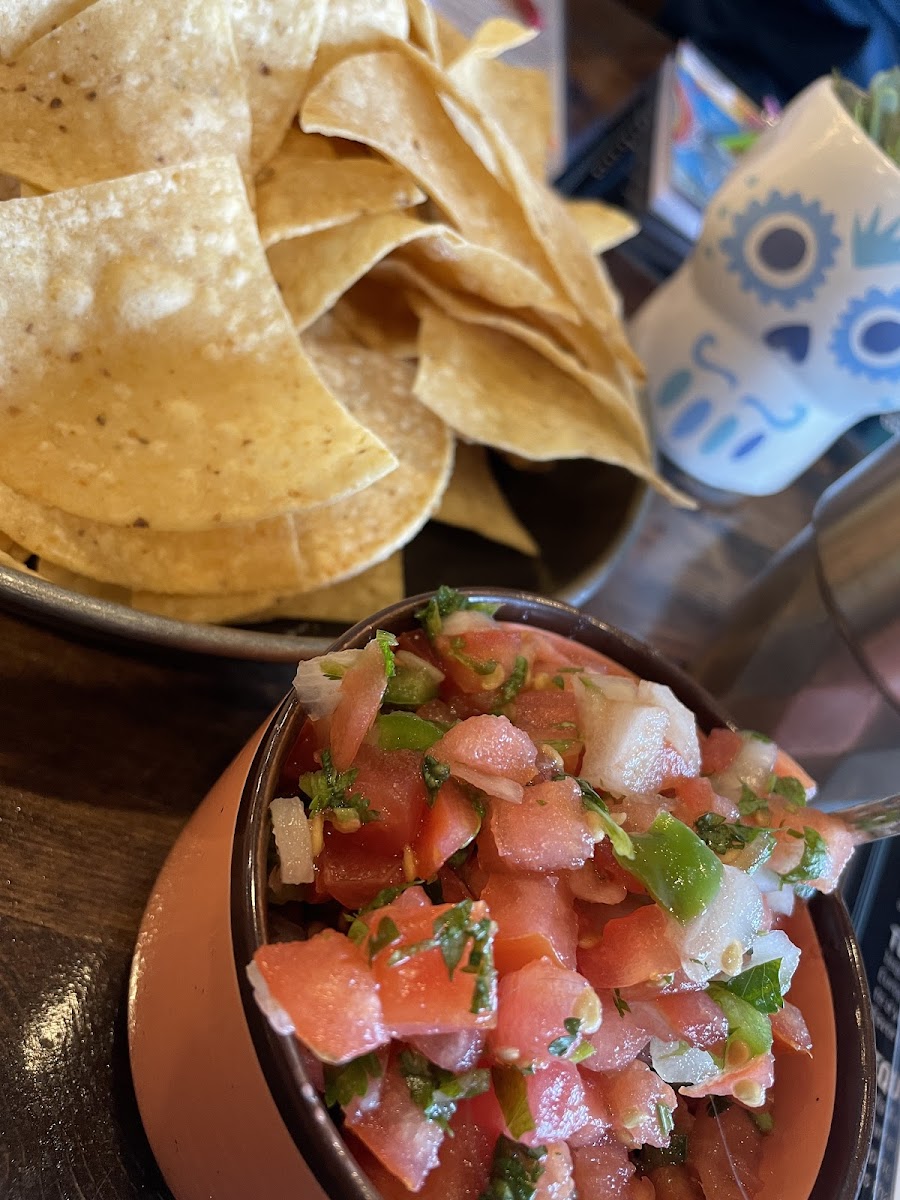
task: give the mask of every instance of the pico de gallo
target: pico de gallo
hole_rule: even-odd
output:
[[[435,1200],[735,1200],[755,1194],[779,1054],[813,1052],[804,1016],[787,998],[800,953],[780,926],[799,896],[833,889],[855,841],[839,821],[807,805],[815,786],[768,738],[721,728],[705,732],[668,687],[642,679],[583,645],[533,627],[497,621],[494,608],[442,587],[417,614],[419,628],[301,663],[294,683],[307,718],[282,770],[281,795],[270,805],[276,854],[269,886],[280,907],[273,942],[260,948],[248,970],[259,1003],[277,1029],[294,1035],[354,1154],[386,1200],[417,1194]]]

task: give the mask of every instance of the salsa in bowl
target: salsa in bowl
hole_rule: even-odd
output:
[[[830,892],[853,845],[842,825],[807,805],[812,782],[761,735],[739,735],[697,685],[643,646],[565,606],[522,595],[442,592],[398,605],[350,631],[328,654],[305,664],[256,755],[238,817],[233,860],[232,934],[246,1017],[265,1077],[287,1126],[328,1194],[565,1200],[742,1197],[849,1200],[856,1194],[871,1127],[871,1044],[865,984],[843,905]]]

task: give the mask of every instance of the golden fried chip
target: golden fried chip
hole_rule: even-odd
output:
[[[428,68],[440,77],[438,67],[396,50],[357,55],[338,63],[308,94],[300,116],[304,130],[355,139],[375,149],[408,171],[469,241],[498,251],[535,275],[535,304],[574,318],[573,307],[562,299],[552,268],[522,213],[521,205],[491,173],[459,133],[439,101]],[[539,298],[538,280],[544,284],[552,299]]]
[[[12,61],[29,45],[88,6],[92,0],[6,0],[0,7],[0,62]]]
[[[257,623],[279,619],[288,619],[353,623],[403,598],[404,592],[403,556],[400,550],[385,560],[344,581],[320,589],[284,595],[274,592],[250,592],[233,595],[183,596],[148,592],[132,592],[130,598],[132,605],[140,610],[173,619],[215,623]]]
[[[441,46],[436,13],[427,0],[407,0],[410,31],[409,35],[410,41],[424,51],[434,62],[441,63]]]
[[[580,230],[582,235],[595,254],[605,253],[633,237],[640,231],[640,224],[635,218],[623,210],[593,199],[571,199],[566,201],[566,208]]]
[[[320,43],[328,0],[229,0],[237,57],[244,75],[252,119],[251,159],[254,172],[267,162],[277,150],[300,105]]]
[[[369,273],[352,286],[341,298],[332,311],[334,318],[360,342],[368,348],[402,358],[416,358],[419,318],[409,305],[402,289],[397,286],[393,277],[382,281],[373,273]]]
[[[268,247],[279,241],[303,236],[350,222],[357,218],[391,212],[421,204],[426,198],[406,173],[393,165],[373,158],[346,158],[329,161],[312,161],[305,157],[289,161],[283,148],[269,166],[275,171],[271,176],[266,168],[257,184],[257,218],[263,244]]]
[[[16,254],[0,256],[0,480],[47,506],[117,525],[146,524],[155,529],[198,529],[221,523],[255,520],[334,499],[365,486],[394,467],[393,455],[339,405],[321,383],[299,346],[267,266],[236,160],[223,158],[0,205],[0,245],[16,247]]]
[[[457,442],[453,474],[434,520],[474,532],[488,539],[511,547],[527,555],[538,557],[540,550],[533,537],[514,513],[493,475],[484,446],[462,442]]]
[[[0,103],[0,169],[50,192],[206,157],[235,154],[244,168],[249,163],[250,117],[244,82],[235,56],[227,0],[100,0],[37,42],[4,69]]]
[[[670,496],[673,490],[657,478],[645,449],[637,444],[632,426],[619,412],[606,409],[586,389],[531,348],[500,331],[461,323],[430,307],[424,307],[419,339],[420,357],[414,393],[464,439],[507,451],[534,462],[586,457],[624,467]]]
[[[316,588],[342,579],[379,560],[407,542],[420,529],[438,503],[451,472],[453,439],[443,423],[414,399],[411,390],[414,371],[410,365],[344,342],[311,345],[311,355],[327,384],[353,414],[389,446],[399,464],[396,470],[352,497],[292,515],[246,525],[231,525],[193,532],[169,533],[152,528],[121,528],[81,519],[42,505],[0,485],[0,529],[44,557],[79,574],[142,591],[183,594],[233,593],[262,590],[292,592]]]
[[[539,34],[537,29],[505,17],[494,17],[481,24],[468,42],[462,56],[456,57],[473,57],[491,59],[529,43]],[[456,66],[456,61],[450,67]]]
[[[410,30],[409,16],[405,0],[328,0],[327,12],[313,77],[316,81],[341,58],[347,55],[389,44],[393,39],[402,42],[407,40]]]
[[[539,178],[546,176],[548,155],[553,133],[553,102],[548,75],[542,69],[509,65],[474,52],[466,52],[452,66],[448,72],[457,85],[478,107],[484,115],[497,123],[508,139],[518,150],[530,171]],[[479,153],[497,172],[498,168],[492,149],[488,147]],[[459,123],[464,137],[472,126],[468,123]],[[458,120],[453,108],[450,115]]]

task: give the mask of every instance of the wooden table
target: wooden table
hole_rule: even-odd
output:
[[[152,882],[178,832],[216,777],[289,686],[290,668],[179,656],[79,642],[70,635],[0,614],[0,1195],[9,1200],[111,1200],[168,1196],[142,1132],[129,1077],[125,1029],[127,977],[134,938]],[[687,662],[716,634],[732,601],[782,544],[803,524],[820,489],[859,454],[848,441],[787,494],[757,502],[707,497],[703,510],[690,514],[657,501],[609,583],[585,607]],[[597,24],[597,52],[615,64],[617,95],[658,62],[660,45],[635,37],[633,19],[623,20],[623,37],[636,48],[630,76],[610,46],[616,8],[607,0],[582,6]],[[620,261],[615,270],[632,303],[646,285]],[[589,43],[578,42],[577,71],[582,85],[590,81]],[[599,63],[598,92],[610,91]]]

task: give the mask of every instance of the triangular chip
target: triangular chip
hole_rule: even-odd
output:
[[[404,41],[408,38],[410,29],[406,0],[328,0],[327,11],[313,78],[318,79],[342,57],[388,44],[391,40]]]
[[[279,619],[354,623],[403,598],[404,592],[403,555],[399,550],[385,560],[351,578],[321,589],[284,595],[272,592],[250,592],[233,595],[185,596],[136,591],[129,596],[131,604],[140,610],[179,620],[218,623],[257,623]]]
[[[277,150],[301,102],[318,49],[328,0],[229,0],[237,55],[245,78],[252,119],[251,159],[254,172],[267,162]]]
[[[464,54],[450,69],[449,73],[459,87],[478,107],[483,114],[496,121],[508,139],[518,150],[531,172],[542,179],[547,173],[547,163],[553,132],[553,103],[548,75],[542,69],[508,65],[489,56],[473,52]],[[486,161],[496,163],[492,150],[481,151]],[[470,126],[460,125],[464,136]],[[482,145],[479,139],[476,150]]]
[[[12,61],[27,46],[86,7],[92,0],[8,0],[0,6],[0,62]]]
[[[77,573],[142,591],[185,594],[232,593],[262,590],[294,593],[340,580],[387,556],[414,536],[438,504],[452,468],[453,439],[442,422],[415,400],[411,391],[414,370],[409,365],[343,342],[312,347],[318,370],[352,413],[388,445],[398,460],[397,470],[354,496],[298,514],[247,525],[232,525],[194,532],[168,533],[152,528],[118,528],[73,517],[0,486],[0,528],[38,554]],[[312,449],[298,460],[308,467],[320,451]]]
[[[416,395],[464,439],[510,452],[530,461],[549,461],[572,458],[589,458],[623,467],[650,482],[666,495],[676,494],[657,478],[645,449],[635,444],[634,432],[615,412],[606,411],[588,391],[531,348],[499,331],[460,323],[429,307],[423,308],[419,339],[420,357],[415,386]]]
[[[355,157],[314,162],[304,157],[290,160],[284,146],[269,166],[276,169],[272,175],[267,168],[257,186],[257,218],[263,243],[267,247],[279,241],[295,238],[345,224],[357,218],[392,212],[421,204],[426,198],[406,173],[392,164],[372,158]]]
[[[419,47],[435,62],[441,63],[441,47],[436,12],[426,0],[407,0],[410,31],[410,41]]]
[[[453,474],[434,520],[472,531],[488,539],[511,547],[527,555],[538,557],[540,550],[533,537],[514,513],[493,475],[485,449],[479,445],[457,442]]]
[[[16,255],[0,256],[0,479],[26,496],[86,518],[120,525],[145,524],[157,529],[198,529],[221,523],[255,520],[331,500],[363,487],[394,467],[393,455],[341,407],[325,389],[300,348],[266,263],[238,167],[233,158],[188,165],[0,205],[0,245],[16,247]]]
[[[583,236],[595,254],[605,253],[633,237],[640,231],[640,224],[636,219],[623,210],[593,199],[570,199],[565,202],[569,213],[579,228]]]
[[[4,69],[0,103],[0,169],[50,192],[206,157],[235,154],[245,168],[249,161],[250,116],[243,78],[235,56],[227,0],[100,0],[37,42]]]
[[[380,279],[372,272],[358,281],[338,302],[333,311],[334,318],[361,343],[371,349],[402,358],[416,358],[419,319],[407,301],[402,288],[397,287],[395,278]]]
[[[490,172],[462,137],[442,106],[427,70],[440,74],[434,65],[395,50],[358,55],[338,63],[308,95],[301,113],[301,125],[307,131],[345,137],[365,143],[406,170],[470,241],[499,251],[535,276],[535,304],[572,317],[575,312],[554,289],[554,273],[522,214],[520,204]],[[540,296],[540,284],[551,300]]]

